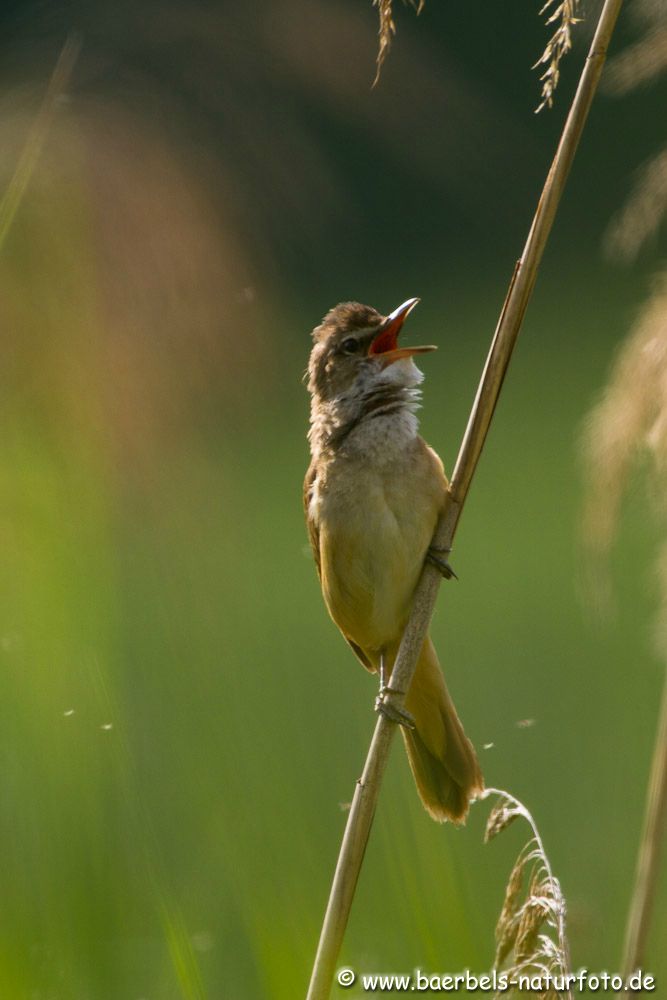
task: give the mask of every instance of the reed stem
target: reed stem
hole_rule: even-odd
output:
[[[647,795],[644,823],[637,862],[634,889],[629,912],[624,945],[622,968],[626,979],[640,968],[644,961],[664,833],[667,814],[667,668],[665,674],[658,725]]]
[[[447,548],[451,546],[458,523],[487,434],[510,359],[536,279],[543,253],[599,80],[622,0],[605,0],[591,45],[554,159],[546,179],[523,253],[514,270],[454,469],[446,502],[434,536],[434,545]],[[358,880],[396,724],[381,713],[378,718],[362,775],[357,784],[339,855],[306,1000],[327,1000]],[[392,673],[392,688],[407,692],[430,623],[441,578],[437,569],[426,563],[416,589],[412,609]],[[385,698],[396,708],[402,708],[405,695],[393,693]]]

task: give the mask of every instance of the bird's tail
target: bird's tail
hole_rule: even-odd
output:
[[[464,731],[449,693],[431,639],[427,638],[422,648],[410,689],[406,697],[405,707],[415,718],[415,730],[402,728],[406,749],[419,794],[426,809],[435,820],[441,822],[449,820],[459,824],[465,820],[470,802],[485,786],[474,748]]]

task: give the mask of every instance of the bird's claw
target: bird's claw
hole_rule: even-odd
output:
[[[375,711],[383,715],[391,721],[408,729],[415,730],[415,721],[413,716],[406,710],[395,706],[385,700],[385,694],[395,693],[399,694],[404,693],[383,685],[375,701]]]
[[[439,571],[445,579],[459,579],[456,573],[449,563],[446,557],[451,551],[451,547],[439,547],[431,545],[427,550],[425,559],[439,570]]]

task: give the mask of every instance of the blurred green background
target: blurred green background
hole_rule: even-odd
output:
[[[531,67],[548,39],[534,4],[466,6],[429,0],[421,16],[397,6],[398,37],[377,89],[373,89],[377,13],[359,0],[101,4],[53,2],[3,4],[0,176],[6,189],[37,114],[52,67],[69,30],[82,32],[82,50],[0,257],[0,532],[1,827],[0,996],[3,1000],[293,1000],[304,995],[349,800],[374,726],[375,682],[358,665],[325,614],[302,521],[300,484],[307,462],[307,396],[300,381],[309,351],[309,331],[335,302],[354,297],[387,312],[411,295],[423,299],[410,321],[410,337],[441,345],[427,360],[422,430],[451,468],[511,269],[521,249],[591,30],[583,24],[551,112],[534,117],[540,86]],[[662,676],[651,638],[654,621],[653,549],[660,534],[639,489],[625,518],[614,566],[618,613],[605,627],[596,626],[581,599],[581,552],[576,543],[583,482],[577,447],[581,424],[648,289],[658,245],[625,268],[603,259],[601,235],[630,188],[634,170],[661,142],[665,84],[619,100],[601,94],[592,112],[452,557],[461,581],[442,588],[433,631],[461,716],[481,755],[487,783],[508,788],[532,809],[568,902],[573,964],[618,971]],[[359,972],[488,970],[506,878],[526,832],[515,826],[487,848],[481,843],[488,806],[475,806],[465,830],[435,826],[420,807],[401,747],[396,743],[341,959]],[[667,997],[667,880],[661,880],[648,965]],[[614,50],[635,39],[639,25],[625,13]]]

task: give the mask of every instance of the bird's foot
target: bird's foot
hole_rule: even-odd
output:
[[[404,692],[393,689],[386,685],[382,684],[378,695],[375,700],[375,711],[383,715],[391,721],[406,728],[413,730],[415,729],[415,721],[413,716],[406,710],[395,706],[385,700],[385,694],[403,694]]]
[[[451,547],[440,547],[432,545],[427,549],[425,560],[437,568],[445,579],[458,579],[458,577],[446,558],[451,551]]]

